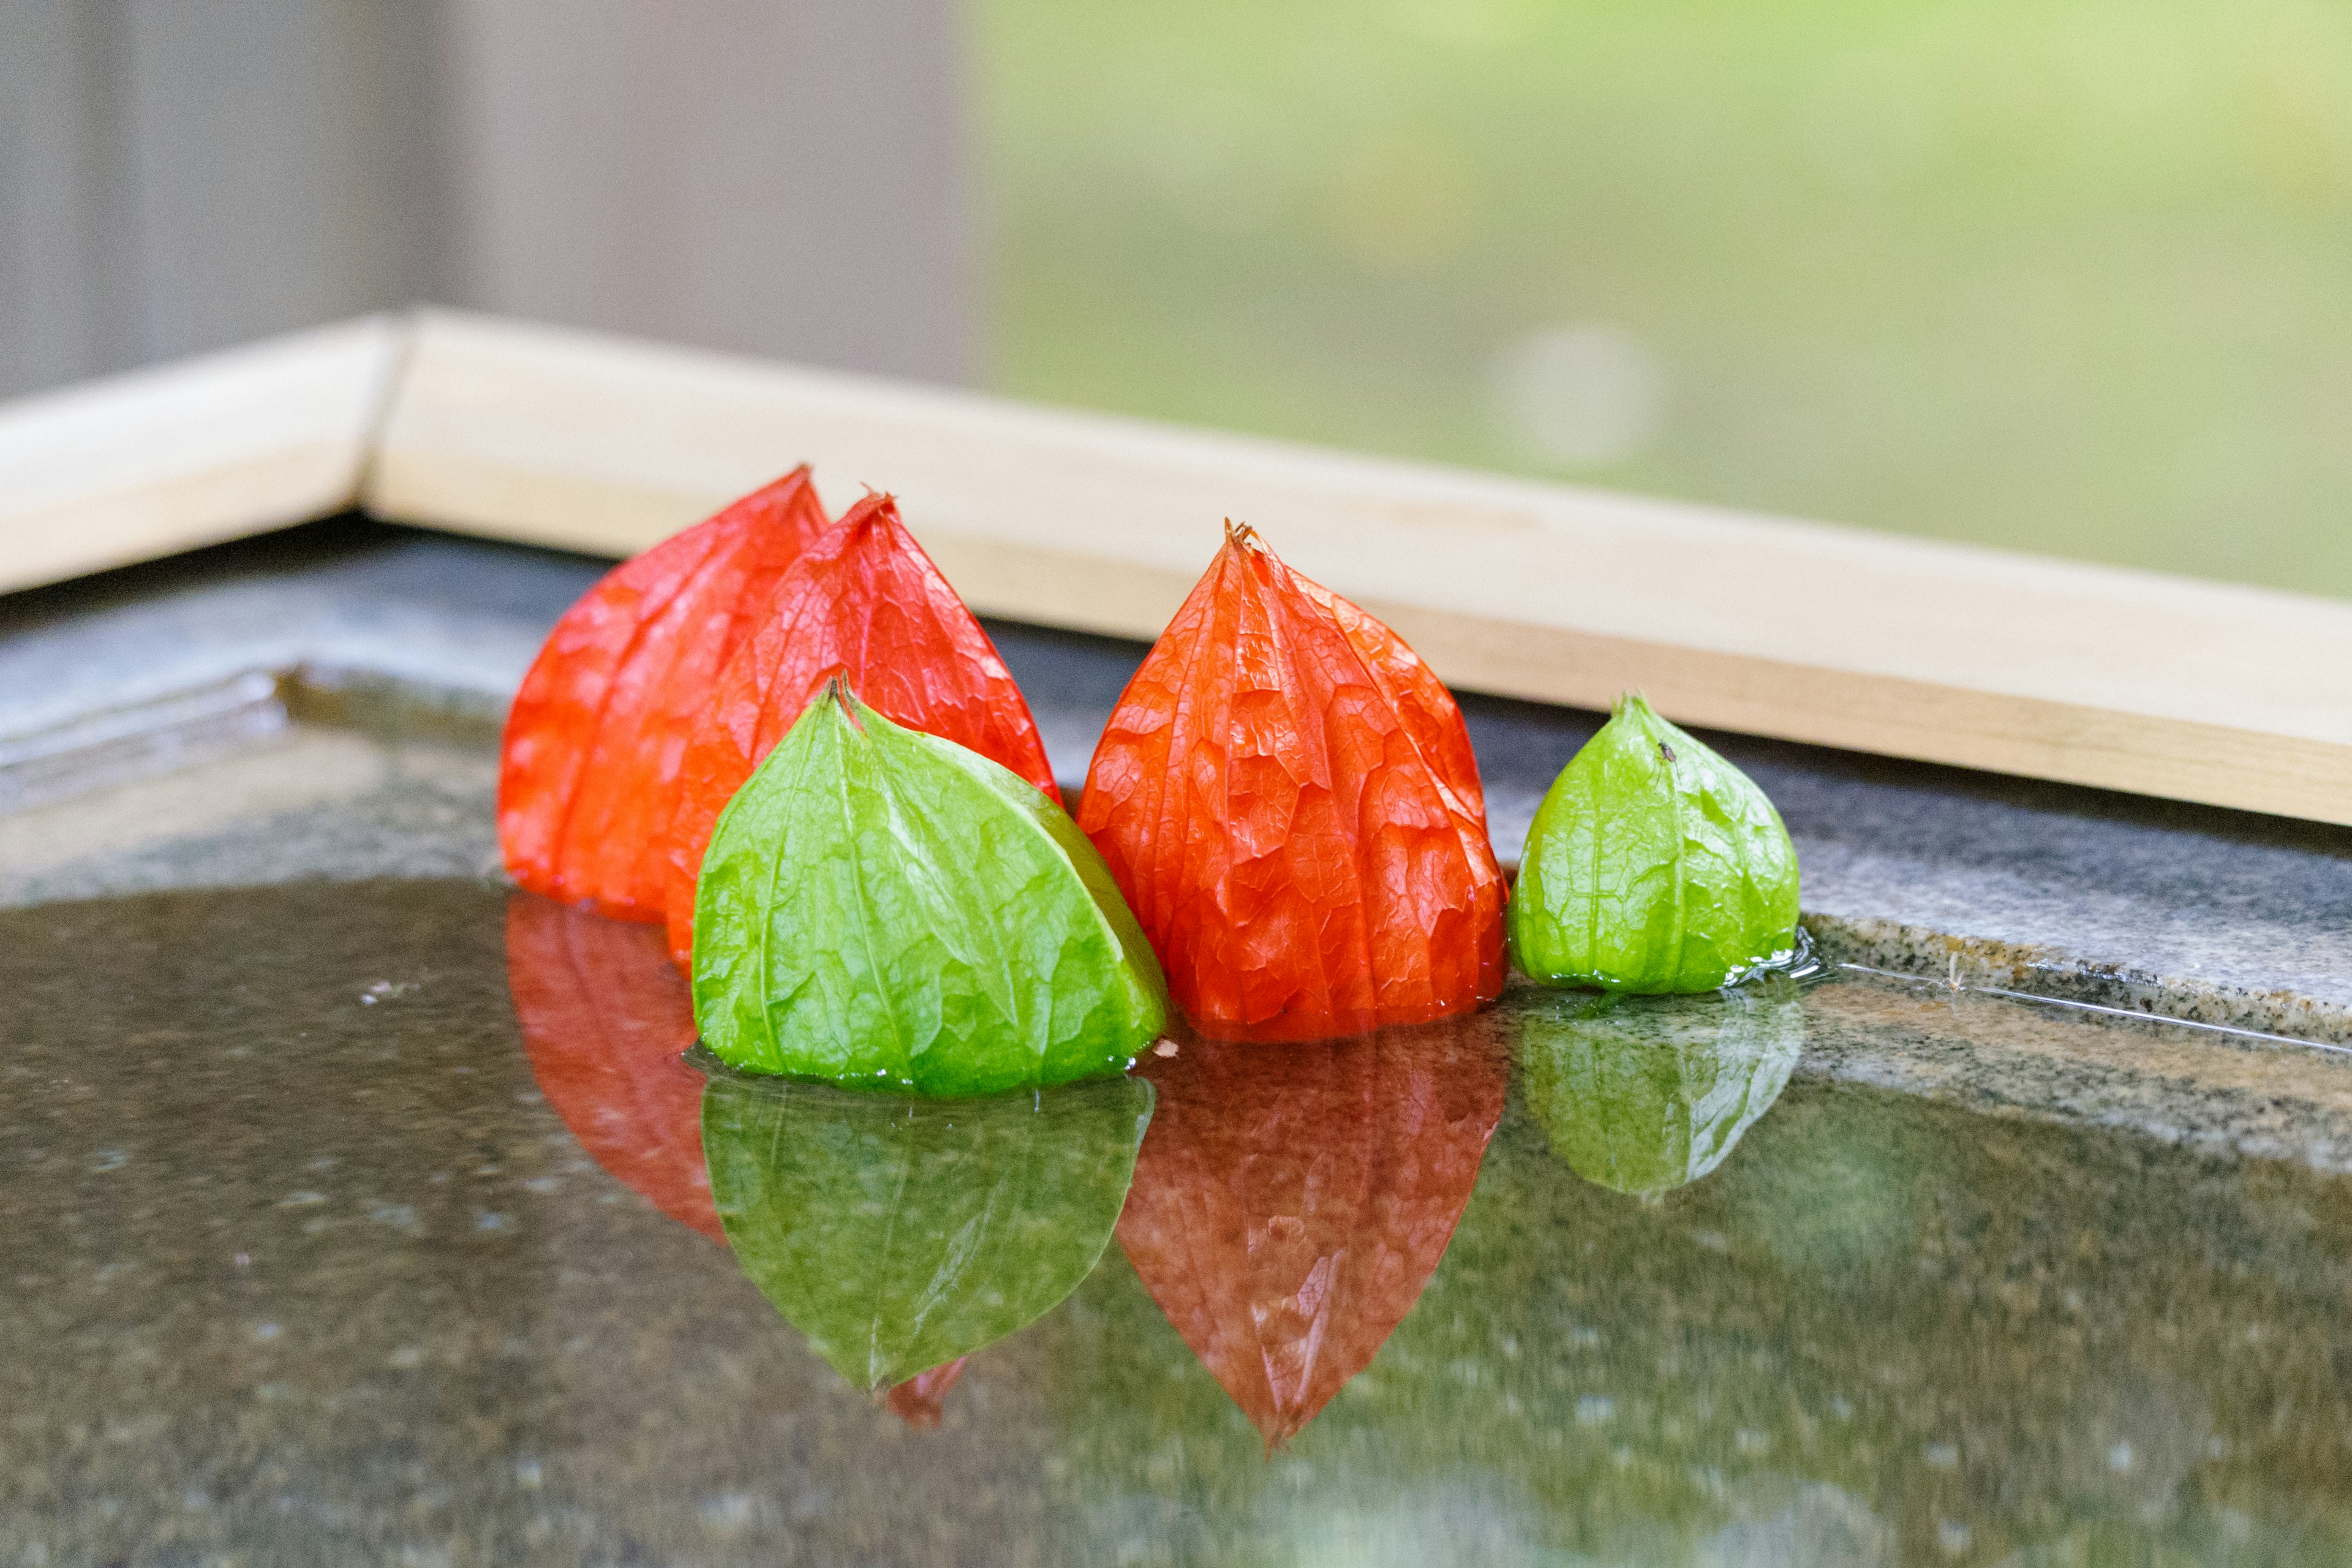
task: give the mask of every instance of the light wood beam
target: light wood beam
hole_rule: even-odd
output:
[[[909,523],[977,610],[1034,622],[1149,638],[1216,549],[1223,517],[1250,521],[1287,560],[1393,623],[1449,681],[1467,689],[1595,709],[1634,688],[1676,721],[1843,748],[2337,823],[2352,823],[2352,605],[1315,450],[490,319],[434,312],[424,318],[366,493],[372,510],[404,521],[602,553],[631,553],[805,458],[836,508],[868,483],[900,494]]]
[[[263,531],[343,510],[355,504],[405,329],[395,318],[373,317],[271,339],[249,346],[0,404],[0,591],[46,583]]]

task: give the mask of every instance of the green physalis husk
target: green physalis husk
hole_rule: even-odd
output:
[[[977,1100],[914,1101],[845,1092],[825,1085],[715,1074],[702,1101],[702,1142],[715,1203],[730,1244],[746,1275],[829,1363],[861,1389],[884,1388],[1001,1339],[1053,1310],[1092,1272],[1115,1231],[1154,1101],[1150,1083],[1135,1077]]]
[[[1768,798],[1742,773],[1679,728],[1657,717],[1639,696],[1628,696],[1556,780],[1533,819],[1507,921],[1512,953],[1522,972],[1539,983],[1651,994],[1713,990],[1792,954],[1798,912],[1798,865],[1789,835]]]
[[[1699,1180],[1713,1171],[1785,1089],[1803,1046],[1803,1009],[1792,982],[1776,980],[1718,996],[1658,999],[1589,995],[1554,998],[1555,1006],[1531,1005],[1520,1016],[1518,1057],[1528,1106],[1554,1152],[1585,1180],[1630,1195],[1654,1197]]]
[[[1119,1073],[1163,1028],[1166,990],[1157,963],[1102,859],[1059,805],[1008,770],[950,742],[891,723],[835,682],[808,708],[721,815],[704,862],[697,894],[693,985],[696,1020],[708,1047],[736,1068],[934,1095],[979,1095]]]

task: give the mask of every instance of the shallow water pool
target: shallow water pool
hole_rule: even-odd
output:
[[[1154,1086],[954,1109],[704,1078],[656,939],[467,878],[153,893],[0,911],[0,1563],[2343,1563],[2352,1543],[2352,1058],[1846,972],[1728,998],[1621,1004],[1517,989],[1477,1019],[1320,1048],[1237,1051],[1183,1037],[1139,1068]]]

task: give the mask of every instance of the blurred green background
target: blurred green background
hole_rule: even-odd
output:
[[[996,384],[1020,395],[1808,517],[2352,597],[2352,4],[2303,0],[1220,0],[1186,5],[982,0],[971,9],[992,220]]]

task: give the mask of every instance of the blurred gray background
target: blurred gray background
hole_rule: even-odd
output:
[[[963,145],[963,76],[951,0],[873,0],[854,5],[749,0],[0,0],[0,396],[422,299],[733,349],[943,380],[969,377],[978,357]]]
[[[2339,0],[1202,0],[1166,6],[1077,0],[0,0],[0,396],[420,298],[852,368],[975,384],[1014,395],[1888,530],[2352,598],[2352,5]]]

